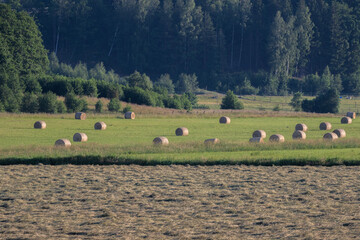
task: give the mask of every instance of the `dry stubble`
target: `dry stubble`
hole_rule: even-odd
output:
[[[279,239],[285,238],[334,239],[343,239],[358,238],[360,234],[360,167],[280,167],[214,166],[210,167],[168,166],[143,167],[139,166],[46,166],[8,166],[0,168],[1,183],[0,188],[0,238],[57,239],[138,239],[146,237],[152,239]]]

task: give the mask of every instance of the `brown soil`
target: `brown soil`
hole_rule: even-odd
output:
[[[206,167],[170,166],[143,167],[139,166],[46,166],[8,166],[0,168],[0,239],[194,239],[356,239],[360,239],[360,167],[273,167],[221,166]]]

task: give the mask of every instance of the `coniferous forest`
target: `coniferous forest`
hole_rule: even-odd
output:
[[[51,93],[77,100],[73,95],[86,95],[113,98],[156,106],[187,108],[191,104],[192,94],[197,87],[224,92],[231,90],[237,94],[284,95],[300,92],[306,95],[316,96],[331,89],[341,93],[356,95],[360,93],[360,0],[79,0],[3,0],[0,9],[0,73],[1,109],[9,111],[27,109],[22,102],[28,103],[32,99],[39,104],[34,110],[41,108],[41,101],[49,100]],[[72,105],[55,103],[58,113]],[[169,97],[174,91],[185,95]]]

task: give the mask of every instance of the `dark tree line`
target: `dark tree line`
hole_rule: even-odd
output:
[[[342,90],[354,94],[360,93],[359,67],[360,63],[360,0],[131,0],[48,0],[44,1],[26,0],[2,0],[18,10],[25,10],[36,19],[43,37],[45,48],[55,53],[60,61],[74,66],[81,62],[92,68],[101,61],[109,69],[113,69],[121,76],[129,75],[136,70],[156,79],[162,74],[169,73],[172,78],[184,73],[197,75],[200,87],[225,91],[231,88],[236,93],[285,94],[298,91],[313,93],[318,91],[309,88],[304,79],[309,75],[322,75],[327,66],[333,77],[339,78]]]

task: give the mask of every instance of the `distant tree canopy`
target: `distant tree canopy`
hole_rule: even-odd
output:
[[[41,95],[50,91],[63,96],[71,92],[75,94],[119,99],[156,106],[167,106],[190,109],[194,104],[189,93],[194,93],[199,87],[226,93],[229,89],[238,94],[282,95],[298,92],[308,95],[322,95],[330,89],[349,94],[360,94],[360,0],[154,0],[50,0],[46,1],[24,0],[0,0],[0,68],[0,111],[18,111],[23,108],[35,112],[37,108],[35,94],[39,100]],[[171,97],[166,95],[177,92],[184,95]],[[32,105],[25,105],[24,95]],[[48,59],[44,45],[51,53]],[[38,22],[40,32],[33,18]],[[154,83],[150,79],[158,79]]]
[[[21,101],[22,95],[26,88],[34,84],[38,86],[30,89],[34,90],[40,85],[33,81],[33,77],[44,73],[48,68],[48,60],[47,53],[43,46],[40,32],[32,17],[31,17],[25,12],[17,12],[11,9],[8,5],[0,3],[0,101],[6,111],[15,112],[20,110]]]

